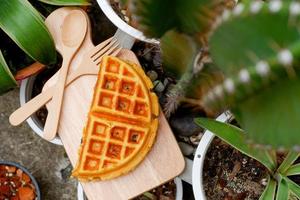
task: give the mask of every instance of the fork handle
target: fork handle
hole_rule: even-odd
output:
[[[44,91],[27,102],[10,115],[9,120],[10,124],[14,126],[18,126],[44,105],[49,102],[52,98],[55,90],[55,85],[50,87]],[[97,72],[89,71],[91,72],[87,71],[84,73],[81,69],[83,68],[78,68],[67,77],[66,85],[65,87],[81,76],[84,75],[92,75],[97,74]]]

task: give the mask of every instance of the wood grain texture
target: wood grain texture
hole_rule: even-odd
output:
[[[184,168],[185,162],[176,140],[162,112],[159,117],[159,127],[156,142],[146,157],[136,169],[126,175],[107,181],[88,182],[82,183],[85,192],[89,200],[123,200],[132,198],[142,193],[160,185],[172,179],[180,174]],[[64,100],[59,127],[59,135],[73,166],[77,163],[79,146],[80,146],[83,130],[87,120],[87,116],[93,96],[94,88],[97,78],[98,77],[90,75],[81,77],[68,86],[65,90]],[[90,39],[90,30],[88,36],[70,66],[70,73],[76,69],[84,52],[91,49],[93,45]],[[129,50],[122,50],[118,56],[122,59],[137,63],[139,63],[134,53]],[[54,76],[52,79],[47,82],[44,89],[54,84],[56,79]]]

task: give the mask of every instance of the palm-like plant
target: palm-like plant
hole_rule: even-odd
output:
[[[56,62],[56,53],[54,43],[52,38],[44,23],[44,19],[42,15],[26,0],[2,0],[0,8],[0,27],[22,50],[29,56],[33,59],[43,64],[50,64]],[[0,52],[0,94],[6,91],[17,84],[12,74],[8,65],[5,60],[1,51]],[[53,5],[63,6],[64,5],[89,5],[89,0],[40,0],[41,2]]]

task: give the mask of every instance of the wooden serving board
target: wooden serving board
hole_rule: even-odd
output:
[[[159,117],[159,127],[157,137],[154,145],[142,163],[138,165],[136,169],[126,175],[107,181],[98,181],[82,183],[83,188],[89,200],[123,200],[132,198],[142,193],[160,185],[176,177],[184,170],[185,162],[176,140],[162,112]],[[60,119],[59,130],[59,135],[73,166],[77,163],[78,157],[78,151],[81,141],[83,130],[87,120],[87,116],[92,100],[95,84],[98,77],[89,75],[90,76],[82,76],[65,89],[64,99],[62,111]],[[81,49],[80,49],[70,67],[70,71],[76,69],[81,59],[83,53],[93,47],[90,37],[90,29],[89,31]],[[118,55],[121,59],[139,63],[134,53],[129,50],[122,50]],[[45,89],[55,83],[55,76],[46,84]],[[67,9],[61,11],[67,13],[71,9]]]

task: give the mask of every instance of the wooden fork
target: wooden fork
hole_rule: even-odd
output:
[[[99,69],[99,65],[103,56],[108,55],[116,56],[120,51],[121,47],[118,41],[113,37],[96,46],[86,53],[85,54],[78,68],[67,77],[66,86],[70,84],[75,80],[81,76],[86,75],[91,75],[98,74]],[[52,99],[55,89],[54,85],[35,97],[11,114],[9,120],[12,125],[16,126],[20,124],[24,121],[49,101]]]

